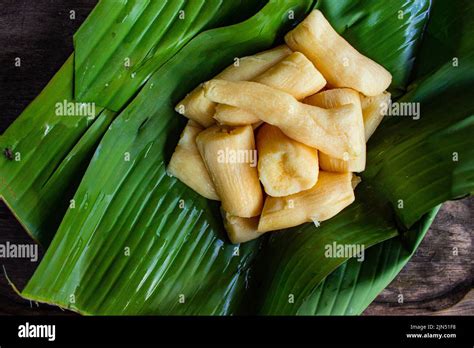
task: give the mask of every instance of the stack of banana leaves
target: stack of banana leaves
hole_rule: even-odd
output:
[[[426,233],[442,202],[472,194],[474,186],[474,9],[473,1],[384,0],[272,0],[268,1],[190,0],[151,1],[135,0],[101,0],[74,36],[74,52],[41,93],[0,137],[0,196],[32,238],[46,248],[46,254],[21,294],[24,298],[52,304],[87,315],[359,315],[407,263]],[[217,202],[205,199],[166,172],[166,167],[186,122],[173,108],[191,89],[214,76],[237,58],[280,45],[284,35],[315,8],[321,10],[338,33],[363,54],[382,64],[394,76],[389,90],[394,101],[418,103],[420,110],[418,117],[386,117],[367,145],[367,168],[355,193],[356,201],[337,216],[318,225],[310,223],[267,235],[257,240],[237,246],[230,243],[225,233]],[[366,249],[364,259],[325,256],[325,245],[364,245]],[[86,117],[82,113],[90,104],[94,106]]]

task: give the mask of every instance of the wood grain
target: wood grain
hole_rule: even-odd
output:
[[[391,284],[382,292],[365,312],[364,315],[413,315],[426,314],[445,315],[449,314],[464,315],[474,315],[473,271],[473,213],[474,197],[462,200],[446,203],[438,215],[432,227],[413,258]],[[0,108],[2,115],[0,122],[0,134],[5,130],[42,89],[72,52],[72,36],[95,4],[97,0],[79,0],[66,2],[59,0],[3,0],[0,9]],[[76,315],[53,306],[31,303],[18,296],[8,283],[2,269],[0,269],[0,315]],[[33,243],[3,203],[0,203],[0,243]],[[39,263],[21,259],[0,259],[9,277],[18,288],[23,289]],[[21,57],[22,64],[19,68],[14,66],[14,57]],[[76,19],[70,19],[70,10],[75,10]],[[399,294],[403,294],[403,303],[398,303]]]
[[[436,314],[440,311],[456,306],[473,287],[474,273],[473,260],[473,235],[474,226],[472,214],[474,206],[474,197],[462,200],[446,202],[438,214],[428,233],[413,257],[392,283],[382,292],[365,312],[366,315],[381,315],[385,314],[408,315],[421,315]],[[456,309],[457,314],[474,315],[474,306],[472,301],[467,300],[464,304]],[[403,302],[399,303],[399,295],[403,295]]]

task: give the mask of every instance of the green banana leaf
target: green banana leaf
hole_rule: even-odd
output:
[[[74,71],[73,66],[74,56],[72,55],[40,94],[5,132],[0,139],[0,148],[10,150],[14,156],[10,159],[2,154],[0,158],[0,197],[8,206],[32,238],[44,245],[48,245],[54,234],[71,200],[89,161],[101,137],[111,122],[115,114],[100,107],[96,108],[94,118],[75,114],[64,116],[57,116],[56,103],[74,102],[72,95]]]
[[[319,1],[317,6],[322,9],[330,21],[357,49],[385,65],[395,75],[392,92],[399,94],[406,90],[410,75],[417,78],[401,101],[422,101],[422,117],[418,120],[394,117],[387,119],[369,142],[368,167],[356,192],[356,202],[336,217],[318,227],[311,224],[272,234],[269,238],[239,246],[230,245],[224,234],[216,203],[207,201],[173,178],[167,177],[164,168],[173,150],[185,121],[173,112],[173,106],[185,93],[229,64],[233,57],[255,52],[271,46],[275,39],[287,30],[282,24],[288,21],[288,10],[295,8],[298,14],[306,13],[312,2],[271,1],[257,16],[240,25],[206,32],[195,38],[153,75],[129,106],[117,117],[104,137],[74,197],[78,206],[68,211],[44,259],[23,292],[25,297],[62,306],[86,314],[231,314],[235,313],[266,314],[359,314],[392,279],[409,259],[422,239],[437,210],[433,208],[443,201],[472,192],[473,179],[472,132],[472,75],[469,37],[459,41],[459,46],[448,44],[459,57],[461,70],[450,70],[450,62],[439,60],[428,69],[421,60],[433,37],[440,41],[440,35],[421,37],[429,14],[431,18],[426,33],[438,33],[441,20],[440,2],[434,2],[432,10],[428,1],[396,2],[339,2]],[[364,260],[324,257],[325,246],[334,242],[341,244],[360,244],[367,248]],[[472,18],[472,5],[451,13],[455,29]],[[453,151],[460,159],[453,164]],[[155,86],[167,86],[166,91]]]
[[[349,259],[323,280],[307,300],[297,310],[297,315],[357,315],[362,313],[377,296],[396,276],[410,259],[432,223],[440,207],[438,205],[403,237],[392,238],[369,248],[365,253],[363,263],[356,258]]]
[[[372,182],[379,192],[391,202],[402,224],[409,227],[434,206],[447,200],[460,197],[473,192],[474,186],[474,154],[473,143],[470,135],[474,134],[474,60],[455,68],[449,63],[427,78],[414,90],[401,99],[400,102],[419,102],[421,107],[421,116],[419,120],[401,120],[395,117],[388,120],[374,138],[368,153],[368,161],[374,164],[364,173],[363,178]],[[407,128],[406,123],[411,124]]]
[[[414,75],[414,79],[418,79],[435,71],[447,62],[454,62],[455,58],[460,59],[459,65],[472,61],[474,26],[474,19],[472,16],[474,6],[473,2],[468,0],[450,1],[438,1],[435,2],[430,14],[429,25],[424,32],[423,45],[421,46],[416,59],[417,63]]]
[[[255,12],[262,5],[264,1],[234,0],[170,0],[164,1],[142,0],[101,0],[74,36],[74,44],[76,52],[75,71],[75,97],[79,100],[93,102],[115,111],[121,110],[138,91],[153,73],[196,35],[205,29],[242,20]]]
[[[82,25],[75,36],[76,53],[69,59],[42,92],[6,131],[0,140],[0,150],[8,149],[22,158],[18,161],[12,161],[4,156],[0,156],[0,199],[4,200],[32,238],[44,246],[49,245],[66,211],[96,147],[116,114],[96,105],[105,105],[102,99],[91,99],[83,98],[82,92],[114,99],[114,109],[119,110],[131,95],[135,94],[151,73],[174,54],[194,35],[205,27],[216,25],[222,22],[229,23],[254,13],[261,3],[257,1],[194,0],[190,1],[128,1],[102,0]],[[97,116],[93,119],[71,115],[63,117],[56,116],[56,103],[75,102],[73,96],[74,86],[77,100],[95,102]],[[123,60],[126,55],[133,62],[127,74],[116,72],[124,67]],[[185,19],[176,19],[174,14],[185,10]],[[101,92],[105,83],[110,84],[106,91]],[[131,73],[135,73],[134,78],[129,77]]]
[[[271,1],[255,16],[242,24],[202,33],[154,74],[131,104],[115,119],[103,139],[74,197],[77,203],[76,208],[68,210],[51,245],[36,272],[23,291],[25,297],[62,306],[86,314],[235,314],[243,298],[249,274],[249,267],[257,253],[259,241],[239,246],[231,245],[226,239],[219,213],[218,205],[199,196],[180,182],[166,174],[165,167],[176,144],[185,120],[174,112],[174,106],[182,97],[200,82],[213,76],[239,56],[257,52],[273,45],[278,33],[285,32],[308,12],[313,1],[292,0],[288,1]]]

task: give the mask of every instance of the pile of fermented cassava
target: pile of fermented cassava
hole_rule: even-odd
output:
[[[224,224],[232,243],[241,243],[254,239],[266,232],[288,228],[312,221],[316,223],[333,217],[354,201],[354,188],[360,180],[355,174],[365,170],[366,143],[384,117],[382,112],[390,102],[390,95],[386,90],[391,82],[391,74],[380,65],[359,53],[334,30],[320,11],[316,10],[284,37],[286,44],[267,51],[239,59],[211,80],[197,87],[177,105],[176,110],[189,119],[169,164],[168,172],[206,198],[221,201]]]

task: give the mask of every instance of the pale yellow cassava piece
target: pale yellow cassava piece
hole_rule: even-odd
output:
[[[246,125],[257,124],[260,120],[259,116],[249,111],[244,110],[240,108],[224,104],[217,104],[215,110],[214,118],[218,124],[222,125],[235,126],[241,126]]]
[[[196,138],[198,148],[221,200],[223,209],[233,216],[246,217],[252,217],[260,215],[263,202],[263,194],[258,177],[255,141],[252,126],[247,126],[232,128],[214,126],[202,132]]]
[[[332,87],[348,87],[356,90],[367,96],[374,96],[380,94],[387,89],[391,82],[392,78],[391,74],[383,67],[369,58],[361,54],[334,30],[330,24],[319,10],[313,10],[295,29],[291,31],[284,37],[287,44],[292,50],[301,52],[306,55],[323,75]]]
[[[359,142],[353,143],[351,131],[353,127],[354,119],[358,112],[357,107],[351,104],[331,109],[326,109],[302,103],[289,94],[255,82],[242,81],[234,82],[219,80],[212,80],[204,84],[205,96],[215,102],[230,105],[244,109],[260,116],[260,119],[279,128],[289,137],[302,143],[322,151],[336,158],[349,159],[359,155],[363,149],[359,146]]]
[[[216,190],[203,161],[196,144],[196,137],[203,129],[200,125],[190,119],[187,124],[182,133],[180,139],[171,159],[167,169],[168,173],[172,175],[201,195],[212,200],[219,200]]]
[[[365,134],[360,97],[358,91],[346,88],[341,89],[334,89],[321,92],[305,99],[304,103],[324,108],[332,108],[348,104],[352,104],[356,106],[357,111],[354,115],[354,121],[350,133],[353,143],[357,143],[361,150],[358,156],[348,160],[338,159],[328,155],[323,152],[319,153],[320,166],[322,170],[334,172],[361,172],[365,170],[366,158]]]
[[[257,231],[258,226],[259,218],[258,216],[249,218],[245,218],[234,216],[228,213],[221,209],[221,213],[223,218],[225,228],[228,236],[230,240],[233,244],[237,244],[246,242],[260,237],[263,234]]]
[[[259,177],[267,194],[274,197],[280,197],[285,196],[309,189],[317,183],[319,169],[318,162],[318,151],[294,140],[288,137],[276,127],[265,123],[258,131],[257,137],[258,163],[258,169]]]
[[[353,189],[354,191],[355,189],[358,185],[362,181],[360,177],[354,174],[353,173],[352,180],[351,184]]]
[[[337,214],[353,202],[355,198],[352,186],[353,173],[332,173],[320,171],[317,184],[311,189],[292,195],[284,197],[267,197],[264,206],[259,222],[258,229],[260,233],[297,226],[303,223],[312,221],[319,222],[329,219]]]
[[[326,81],[318,70],[314,66],[304,55],[298,52],[294,52],[263,73],[256,77],[253,81],[281,90],[293,96],[297,99],[302,99],[319,91],[326,85]],[[230,125],[244,125],[256,123],[260,120],[258,116],[248,111],[237,108],[229,105],[219,104],[216,108],[214,118],[219,124]]]
[[[262,73],[287,56],[291,54],[291,50],[284,44],[273,49],[256,54],[252,56],[244,57],[239,59],[215,77],[224,80],[236,81],[243,80],[251,80]],[[213,118],[215,111],[215,104],[206,98],[201,85],[191,92],[180,102],[176,105],[176,111],[184,116],[197,122],[203,126],[208,127],[215,123]]]
[[[388,107],[390,103],[391,97],[390,93],[384,92],[376,96],[372,97],[361,96],[361,100],[364,123],[365,131],[365,136],[367,142],[379,125],[388,110]]]
[[[266,71],[255,78],[254,81],[283,91],[291,95],[300,100],[321,90],[326,85],[326,81],[322,74],[318,71],[310,60],[306,56],[299,52],[295,52],[290,55]]]

